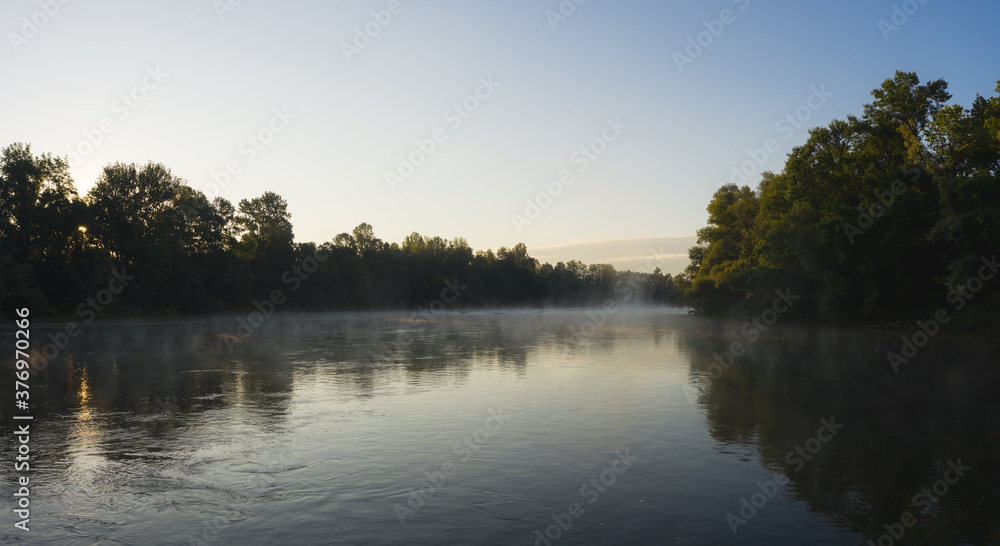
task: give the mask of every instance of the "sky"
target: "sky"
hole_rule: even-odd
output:
[[[464,237],[475,250],[523,243],[544,261],[604,261],[638,270],[680,271],[687,262],[684,250],[707,220],[706,206],[722,182],[756,185],[763,170],[780,171],[788,151],[807,140],[809,128],[861,112],[872,91],[897,70],[915,71],[922,81],[945,78],[956,103],[969,106],[977,93],[992,97],[1000,72],[1000,3],[989,1],[898,0],[794,1],[727,0],[699,1],[514,0],[487,2],[415,0],[315,1],[201,0],[123,2],[38,0],[0,2],[3,116],[0,143],[28,142],[35,152],[69,157],[77,190],[84,196],[109,162],[162,163],[196,189],[234,202],[273,190],[287,200],[297,241],[323,242],[366,221],[384,241],[398,242],[411,232],[447,238]]]

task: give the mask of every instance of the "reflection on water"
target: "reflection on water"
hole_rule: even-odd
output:
[[[75,404],[77,408],[72,414],[75,418],[75,422],[70,425],[68,443],[73,449],[67,455],[71,458],[69,472],[75,475],[81,474],[97,466],[103,459],[99,453],[101,434],[101,428],[95,421],[88,403],[90,399],[89,387],[86,375],[87,371],[85,367],[80,366],[68,367],[67,381],[69,385],[77,384],[77,392],[75,398]]]
[[[973,335],[939,335],[896,375],[884,356],[899,346],[899,333],[775,327],[721,372],[716,355],[743,338],[738,326],[665,311],[617,313],[595,330],[596,315],[571,312],[467,313],[419,322],[397,314],[272,316],[260,335],[238,344],[232,337],[234,318],[89,328],[31,381],[33,464],[31,534],[14,530],[12,465],[2,465],[0,536],[16,542],[44,544],[700,544],[712,543],[839,544],[983,544],[1000,542],[998,448],[997,342]],[[0,405],[0,448],[13,453],[12,399],[5,394]],[[0,336],[7,355],[12,337]]]

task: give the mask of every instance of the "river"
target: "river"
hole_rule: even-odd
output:
[[[606,544],[983,544],[1000,542],[1000,399],[997,395],[1000,343],[982,335],[940,332],[895,370],[886,356],[917,328],[888,331],[799,327],[779,322],[751,337],[741,324],[710,320],[667,309],[599,311],[531,311],[444,313],[429,318],[402,313],[274,315],[243,340],[235,317],[133,323],[96,320],[48,360],[33,360],[41,370],[30,378],[30,471],[14,470],[19,438],[13,394],[13,331],[1,331],[6,380],[0,403],[0,535],[4,542],[31,544],[422,544],[523,545]],[[30,477],[28,533],[15,526],[20,476]],[[31,347],[40,352],[56,330],[33,328]]]

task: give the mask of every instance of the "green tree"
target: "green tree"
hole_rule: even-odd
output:
[[[159,230],[158,225],[175,205],[175,201],[184,182],[163,165],[150,162],[140,168],[135,164],[116,163],[105,167],[97,182],[86,196],[93,212],[95,224],[87,233],[94,237],[123,265],[137,265],[147,250],[165,242],[160,238],[173,235]]]

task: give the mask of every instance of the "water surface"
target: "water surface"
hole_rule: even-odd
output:
[[[998,343],[977,335],[939,334],[896,374],[885,357],[908,331],[820,330],[777,325],[752,344],[737,325],[701,319],[674,311],[660,310],[613,313],[535,312],[445,314],[425,321],[403,314],[333,314],[272,316],[253,338],[235,343],[236,318],[135,324],[96,322],[31,379],[32,449],[30,533],[14,529],[12,462],[0,466],[0,535],[6,542],[41,544],[863,544],[987,544],[1000,542],[1000,398],[996,397]],[[15,449],[12,386],[6,383],[0,405],[0,447],[9,461]],[[750,347],[723,371],[715,358],[736,340]],[[13,354],[10,331],[4,331],[4,354]],[[33,329],[36,349],[48,332]]]

